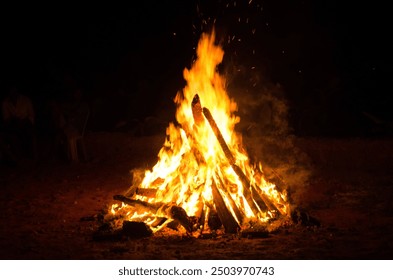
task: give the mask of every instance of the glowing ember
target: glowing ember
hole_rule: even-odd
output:
[[[274,185],[265,180],[260,166],[252,166],[246,153],[242,147],[241,138],[235,131],[235,125],[241,120],[234,114],[237,109],[236,103],[230,99],[225,89],[225,79],[217,72],[217,67],[222,61],[224,53],[221,47],[215,44],[215,33],[203,34],[197,47],[197,59],[190,69],[184,69],[184,77],[188,85],[177,94],[174,101],[177,105],[176,118],[180,125],[170,124],[167,130],[167,139],[159,153],[159,160],[153,168],[145,172],[142,182],[137,186],[132,186],[128,192],[133,198],[121,197],[122,205],[114,204],[109,212],[129,221],[144,221],[155,232],[174,220],[178,222],[189,232],[199,228],[206,230],[210,214],[217,213],[224,227],[226,232],[236,232],[252,224],[265,223],[274,218],[287,215],[289,211],[285,193],[280,193]]]

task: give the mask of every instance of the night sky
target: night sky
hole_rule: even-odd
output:
[[[185,86],[181,73],[185,67],[190,67],[195,54],[195,48],[202,32],[207,31],[214,25],[225,52],[224,65],[230,61],[240,68],[247,69],[254,67],[263,75],[262,81],[281,85],[290,108],[290,121],[297,135],[331,135],[335,136],[368,135],[373,124],[362,112],[367,112],[385,121],[393,120],[391,91],[387,74],[389,46],[388,41],[389,37],[387,8],[373,2],[368,3],[344,4],[339,1],[300,1],[296,0],[272,1],[249,0],[243,1],[223,1],[143,1],[143,5],[132,1],[126,6],[93,3],[86,8],[75,5],[38,5],[9,8],[3,7],[1,13],[1,39],[2,43],[0,87],[2,98],[10,85],[15,85],[32,98],[39,113],[44,111],[46,102],[52,99],[61,99],[67,91],[75,87],[82,88],[91,105],[97,109],[97,118],[91,122],[94,129],[110,129],[121,116],[142,118],[149,115],[160,115],[163,111],[172,112],[174,95]],[[107,106],[106,111],[102,108],[102,103]],[[253,86],[245,84],[246,89]]]

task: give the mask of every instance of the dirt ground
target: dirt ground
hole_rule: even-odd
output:
[[[164,135],[137,137],[124,133],[97,132],[88,134],[86,140],[91,161],[73,164],[56,161],[26,165],[18,168],[2,168],[0,175],[0,249],[0,259],[393,259],[393,139],[295,139],[296,146],[308,155],[313,169],[309,181],[293,193],[298,205],[319,221],[321,226],[289,225],[263,238],[242,237],[234,235],[205,239],[192,238],[176,234],[158,234],[142,239],[97,240],[92,237],[97,230],[97,221],[85,218],[95,216],[114,202],[113,195],[125,193],[131,183],[130,170],[134,168],[150,168],[156,161],[156,156],[164,140]]]

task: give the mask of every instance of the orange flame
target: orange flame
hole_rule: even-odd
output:
[[[217,67],[222,61],[224,53],[221,47],[215,44],[215,32],[202,35],[197,48],[197,59],[190,69],[185,69],[183,74],[187,84],[183,91],[178,92],[174,100],[177,106],[176,118],[180,126],[171,123],[167,129],[167,139],[158,155],[159,159],[152,169],[145,171],[145,176],[139,188],[156,188],[157,192],[154,198],[139,196],[135,198],[149,203],[174,204],[184,209],[188,216],[200,217],[206,205],[214,208],[212,185],[216,186],[232,215],[240,225],[250,220],[254,221],[265,222],[277,214],[288,214],[288,206],[285,193],[280,193],[273,184],[266,181],[262,174],[261,164],[258,168],[251,166],[246,151],[242,148],[241,137],[235,131],[235,126],[240,120],[235,114],[237,107],[235,101],[229,98],[225,88],[226,80],[217,72]],[[146,222],[155,219],[160,214],[153,212],[139,211],[130,206],[124,204],[112,206],[111,212],[115,214],[121,211],[127,220],[142,220]],[[244,174],[249,180],[251,185],[255,186],[253,196],[258,195],[265,197],[273,204],[274,211],[258,208],[258,212],[253,211],[250,198],[245,195],[249,188],[239,176],[239,172]],[[209,109],[233,158],[233,163],[224,151],[211,127],[203,116],[202,107]],[[198,94],[200,102],[193,109],[195,94]],[[240,221],[239,216],[245,218]]]

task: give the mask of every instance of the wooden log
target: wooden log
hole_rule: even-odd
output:
[[[209,110],[205,106],[203,109],[203,113],[210,125],[222,149],[235,173],[237,174],[243,185],[244,195],[252,210],[255,215],[259,212],[255,207],[254,200],[259,209],[263,212],[270,210],[272,210],[278,214],[281,214],[276,207],[265,194],[259,192],[255,185],[251,184],[249,180],[240,167],[235,164],[235,159],[232,154],[215,121]]]
[[[169,216],[173,219],[177,221],[185,228],[188,233],[192,232],[192,225],[190,217],[189,217],[184,209],[178,206],[174,205],[172,206],[171,206],[168,212]]]
[[[191,105],[194,121],[195,122],[194,129],[197,129],[203,125],[204,125],[205,121],[202,107],[199,96],[198,94],[195,94]],[[240,223],[242,223],[244,215],[243,216],[228,192],[227,196],[231,205],[230,205],[233,210],[234,210],[236,217]],[[200,163],[204,163],[206,162],[203,156],[200,151],[197,149],[195,151],[195,156],[197,159],[199,164]],[[225,187],[220,177],[217,174],[217,176],[220,180],[220,183],[225,191]]]
[[[228,199],[231,207],[232,208],[239,223],[242,224],[244,219],[245,214],[238,208],[235,202],[229,192],[226,192],[227,194]],[[222,187],[221,189],[226,189],[225,185],[221,177],[217,174],[216,175],[218,178],[219,182]]]
[[[204,118],[203,116],[201,103],[198,94],[195,94],[191,104],[192,112],[194,120],[196,126],[199,126],[204,123]]]
[[[150,226],[154,228],[156,228],[162,225],[167,219],[168,218],[162,217],[156,217],[155,221],[153,223],[152,222]]]
[[[206,217],[208,213],[207,214],[208,209],[207,211],[207,207],[204,203],[203,205],[201,215],[198,222],[199,226],[199,228],[201,235],[203,232],[205,227]]]
[[[127,197],[131,197],[135,194],[136,190],[138,187],[138,185],[134,184],[124,193],[124,195],[122,196]]]
[[[134,195],[145,196],[143,197],[153,198],[155,197],[158,189],[156,188],[140,188],[134,185],[130,187],[124,195],[124,197],[133,197]]]
[[[212,188],[213,199],[216,209],[218,215],[225,229],[226,234],[227,233],[236,233],[240,230],[240,226],[232,215],[232,214],[228,209],[225,204],[225,202],[218,189],[215,182],[213,180],[212,184],[211,188]]]
[[[224,153],[235,173],[237,174],[243,185],[243,194],[255,216],[261,211],[267,211],[268,209],[262,198],[261,198],[257,192],[251,192],[252,187],[250,182],[247,177],[241,169],[235,163],[235,159],[232,154],[221,133],[221,132],[216,123],[208,108],[204,107],[203,109],[203,113],[210,125]]]
[[[138,195],[150,198],[154,198],[156,196],[157,190],[156,188],[137,188],[135,192],[136,195]]]
[[[236,174],[237,174],[243,185],[243,191],[244,195],[246,198],[247,202],[253,201],[257,204],[259,209],[264,212],[269,210],[267,206],[264,202],[263,200],[255,190],[255,188],[251,183],[250,181],[241,169],[237,165],[233,164],[234,165],[231,165]],[[256,214],[255,211],[254,214]]]
[[[128,205],[133,206],[138,206],[143,207],[147,210],[151,211],[154,213],[156,213],[158,209],[163,205],[161,204],[154,204],[139,200],[136,200],[128,198],[123,195],[116,195],[112,197],[114,198],[112,199],[123,202]]]
[[[219,229],[223,226],[222,222],[216,210],[210,210],[209,212],[207,224],[210,230],[211,231],[215,231]]]
[[[186,212],[182,207],[172,204],[165,204],[158,209],[158,213],[163,215],[174,220],[178,222],[185,228],[188,233],[192,232],[192,225],[190,217],[188,216]]]
[[[208,108],[204,107],[203,109],[203,113],[206,118],[208,121],[218,141],[226,157],[231,165],[235,163],[235,159],[232,154],[227,144],[226,143],[224,138],[213,117]]]
[[[258,206],[261,211],[265,212],[271,210],[269,211],[274,211],[279,216],[281,213],[274,204],[268,197],[268,196],[260,192],[254,184],[252,184],[242,170],[236,165],[232,165],[232,167],[237,175],[238,175],[243,184],[243,186],[249,186],[249,191],[248,188],[244,194],[248,202],[247,196],[251,196],[251,197],[255,202]]]
[[[252,193],[253,197],[260,197],[269,210],[273,212],[271,213],[274,214],[278,217],[282,214],[275,205],[266,194],[262,193],[261,192],[257,190],[255,186],[252,186]]]
[[[113,198],[126,204],[133,206],[137,206],[142,207],[146,210],[151,211],[153,214],[178,221],[188,232],[192,232],[192,225],[188,216],[185,210],[179,206],[172,204],[156,203],[154,204],[139,200],[130,199],[122,195],[115,195]]]
[[[203,116],[202,109],[202,108],[198,94],[196,94],[193,99],[191,104],[192,114],[193,114],[194,122],[193,130],[197,131],[198,127],[202,126],[205,121]],[[189,131],[189,130],[183,127],[182,128],[186,133],[187,137],[189,140],[191,144],[192,150],[192,152],[199,166],[201,164],[206,164],[205,158],[204,157],[198,148],[198,141],[195,139],[193,131]]]

